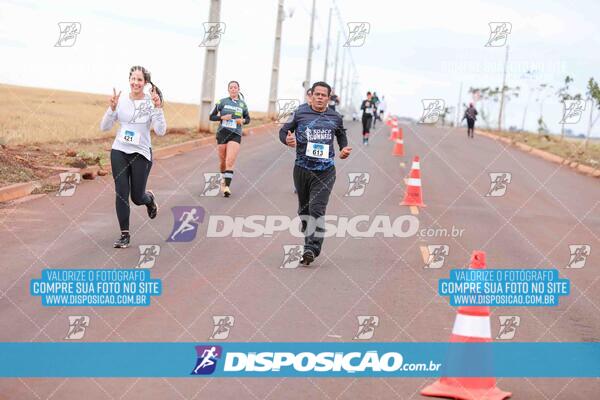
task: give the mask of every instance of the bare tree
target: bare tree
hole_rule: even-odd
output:
[[[594,119],[593,117],[594,105],[600,110],[600,88],[597,82],[591,77],[588,82],[587,91],[586,93],[590,102],[590,115],[588,127],[588,130],[584,144],[584,147],[587,148],[592,129],[594,125],[598,120],[600,116],[600,112]]]
[[[564,104],[565,100],[581,99],[581,95],[579,94],[574,95],[574,96],[569,93],[569,85],[575,80],[569,76],[566,76],[564,82],[564,86],[558,89],[556,93],[563,104]],[[561,123],[561,136],[560,140],[562,141],[564,139],[565,129],[564,124],[565,126],[564,117]]]
[[[537,87],[536,92],[537,92],[536,101],[540,103],[540,115],[538,119],[538,134],[545,133],[547,129],[543,119],[543,111],[544,103],[547,98],[551,96],[553,88],[553,86],[546,83],[542,83]]]

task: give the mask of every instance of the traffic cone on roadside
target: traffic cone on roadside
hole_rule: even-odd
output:
[[[462,400],[502,400],[510,397],[512,393],[503,391],[496,386],[496,379],[492,377],[461,377],[457,378],[443,377],[421,390],[421,394],[425,396],[448,398]],[[492,341],[491,336],[490,310],[488,306],[460,306],[458,310],[450,341],[452,343],[484,343]],[[471,269],[485,269],[485,253],[481,251],[474,251],[471,260]],[[472,357],[465,357],[464,361],[472,365]],[[451,361],[460,361],[460,357],[456,358]]]
[[[404,200],[399,204],[402,205],[422,207],[427,206],[423,203],[422,196],[421,188],[420,165],[419,156],[415,156],[413,160],[411,168],[407,182],[407,186],[405,195]]]
[[[399,129],[394,136],[394,142],[393,155],[396,156],[403,156],[404,154],[404,145],[402,131],[403,130]]]
[[[391,130],[390,136],[388,139],[393,141],[394,140],[400,136],[402,135],[398,132],[400,132],[401,128],[395,127],[394,126]]]
[[[396,156],[403,156],[404,154],[404,147],[403,138],[399,137],[397,137],[394,142],[393,155]]]

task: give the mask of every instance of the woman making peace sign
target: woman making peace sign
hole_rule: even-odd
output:
[[[120,126],[113,143],[111,153],[111,164],[116,194],[116,211],[122,236],[113,244],[115,248],[128,248],[130,243],[129,220],[130,214],[129,196],[135,205],[143,205],[147,207],[148,216],[152,219],[156,217],[158,210],[158,206],[152,191],[146,191],[146,185],[152,164],[152,154],[150,134],[150,128],[154,129],[155,133],[161,136],[166,133],[166,123],[162,108],[163,100],[161,91],[152,83],[150,74],[144,67],[135,66],[130,69],[129,74],[130,94],[124,98],[113,87],[113,95],[109,100],[109,107],[105,113],[100,125],[101,131],[109,131],[117,120]],[[142,92],[146,84],[151,84],[150,96]]]

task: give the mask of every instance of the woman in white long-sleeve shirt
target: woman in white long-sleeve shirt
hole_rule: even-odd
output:
[[[150,132],[151,127],[160,137],[166,133],[166,123],[162,108],[162,92],[152,83],[150,73],[142,66],[133,66],[129,72],[129,82],[131,93],[125,98],[120,98],[121,92],[117,94],[114,88],[109,107],[105,113],[101,123],[101,131],[109,131],[117,120],[119,124],[111,152],[111,164],[116,194],[116,211],[122,236],[113,244],[115,248],[128,248],[130,243],[129,223],[130,211],[129,196],[135,205],[145,205],[150,219],[156,218],[158,208],[153,191],[146,191],[146,184],[152,165],[152,154]],[[147,95],[142,91],[147,83],[151,85],[151,96]]]

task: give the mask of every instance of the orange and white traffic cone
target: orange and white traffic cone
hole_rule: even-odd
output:
[[[393,141],[394,140],[402,136],[400,133],[401,128],[395,127],[394,126],[391,130],[391,133],[389,138],[388,139]]]
[[[404,154],[404,145],[402,131],[401,129],[397,130],[395,135],[394,136],[394,142],[393,155],[396,156],[403,156]]]
[[[419,156],[415,156],[412,163],[411,169],[407,183],[407,187],[404,199],[400,204],[401,205],[423,207],[427,206],[423,202],[422,198]]]
[[[394,142],[393,155],[396,156],[403,156],[404,154],[404,149],[403,138],[399,137],[400,138],[396,138]]]
[[[503,391],[496,386],[496,379],[492,377],[461,377],[457,378],[443,377],[420,391],[423,396],[448,398],[462,400],[502,400],[510,397],[512,393]],[[458,310],[450,341],[452,343],[491,342],[490,308],[486,306],[460,306]],[[471,260],[471,269],[485,269],[485,253],[481,251],[474,251]]]

